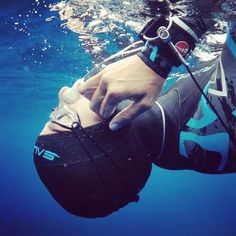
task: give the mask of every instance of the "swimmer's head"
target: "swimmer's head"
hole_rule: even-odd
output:
[[[138,195],[140,191],[144,186],[151,172],[151,161],[141,141],[138,136],[134,135],[134,130],[132,124],[116,132],[110,131],[107,120],[85,128],[82,128],[78,119],[74,124],[72,130],[67,130],[39,136],[35,144],[34,157],[34,162],[39,176],[42,181],[55,200],[65,209],[74,215],[92,218],[106,216],[126,205],[130,202],[135,202],[139,199]]]

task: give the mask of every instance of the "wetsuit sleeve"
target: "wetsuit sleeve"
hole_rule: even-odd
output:
[[[214,23],[213,19],[209,18],[200,18],[196,17],[194,18],[186,17],[182,18],[174,17],[168,17],[161,15],[154,20],[148,23],[140,33],[139,38],[145,42],[145,46],[142,51],[137,54],[145,63],[147,65],[159,75],[164,78],[166,78],[171,70],[173,66],[177,67],[181,65],[181,61],[179,59],[170,47],[168,43],[160,39],[159,35],[160,29],[164,26],[168,31],[170,36],[168,40],[172,42],[175,46],[178,52],[184,57],[188,56],[195,48],[196,43],[199,39]]]

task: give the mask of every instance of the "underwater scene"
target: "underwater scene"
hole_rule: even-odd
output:
[[[109,0],[67,0],[63,1],[53,0],[0,0],[0,106],[1,110],[0,123],[0,236],[98,236],[102,235],[117,236],[194,236],[236,236],[236,208],[235,204],[236,188],[236,174],[217,175],[203,174],[188,170],[171,170],[163,169],[153,165],[151,174],[145,186],[139,194],[139,201],[131,203],[108,216],[90,219],[73,215],[63,209],[54,199],[42,183],[34,166],[33,155],[35,142],[44,124],[48,121],[51,110],[58,104],[58,92],[62,86],[72,86],[75,81],[81,78],[105,59],[134,42],[138,40],[138,34],[148,20],[158,12],[166,12],[170,9],[185,13],[185,5],[190,1],[184,1],[180,4],[168,1],[122,0],[113,1]],[[192,68],[200,61],[207,61],[219,54],[220,46],[225,41],[224,24],[223,19],[216,32],[212,32],[208,34],[198,46],[189,61]],[[185,68],[181,67],[171,73],[169,80],[165,83],[174,83],[180,74],[186,73]]]

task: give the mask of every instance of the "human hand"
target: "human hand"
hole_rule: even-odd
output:
[[[79,86],[79,92],[88,99],[90,100],[90,109],[105,118],[110,117],[119,103],[124,100],[129,99],[134,101],[134,102],[115,116],[111,121],[109,125],[110,129],[117,130],[134,119],[153,105],[161,89],[164,82],[164,79],[158,75],[145,64],[136,54],[111,64],[96,75],[88,79],[86,82]]]

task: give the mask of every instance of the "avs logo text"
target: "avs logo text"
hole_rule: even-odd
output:
[[[60,158],[60,156],[55,153],[45,149],[41,149],[40,151],[40,148],[36,146],[34,146],[34,154],[40,157],[47,159],[47,160],[52,161],[56,158]]]

